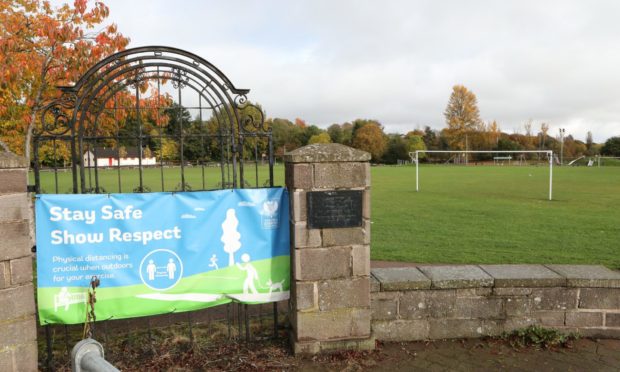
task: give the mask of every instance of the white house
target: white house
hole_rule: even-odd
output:
[[[135,147],[126,148],[122,157],[119,154],[119,148],[107,148],[103,147],[101,148],[96,148],[88,150],[84,154],[83,163],[85,167],[111,167],[120,165],[121,166],[135,166],[139,165],[139,148]],[[157,165],[156,158],[152,155],[149,157],[144,156],[144,149],[142,152],[142,166]],[[151,153],[149,150],[147,153]]]

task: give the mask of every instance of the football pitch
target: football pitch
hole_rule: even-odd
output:
[[[453,166],[420,166],[420,192],[415,192],[415,167],[372,167],[372,239],[371,254],[373,259],[433,263],[540,263],[602,264],[616,269],[620,268],[620,167],[553,167],[553,201],[548,201],[549,167]]]
[[[553,201],[548,201],[549,181],[549,169],[545,166],[421,166],[420,168],[420,192],[415,192],[415,166],[373,166],[371,191],[372,235],[371,255],[374,260],[405,261],[423,263],[540,263],[602,264],[620,270],[620,167],[553,167]],[[107,192],[118,192],[117,170],[101,170],[99,174],[100,183]],[[143,181],[153,191],[161,191],[160,168],[145,169]],[[138,183],[137,170],[121,170],[122,192],[131,192]],[[202,188],[203,168],[186,168],[186,180],[194,190]],[[165,191],[172,191],[180,181],[178,168],[164,169]],[[221,175],[219,168],[204,168],[206,189],[216,188]],[[58,173],[58,193],[70,192],[70,173]],[[54,193],[54,174],[42,171],[42,188],[48,193]],[[284,166],[278,165],[274,169],[275,185],[284,185]],[[262,185],[267,179],[267,167],[258,167],[258,184]],[[254,167],[247,169],[246,177],[255,183],[256,174]]]

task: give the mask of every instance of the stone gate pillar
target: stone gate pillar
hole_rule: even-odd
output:
[[[370,154],[339,144],[316,144],[306,146],[285,154],[286,185],[289,191],[291,231],[291,301],[292,343],[295,353],[305,353],[314,354],[323,351],[349,349],[374,349],[375,343],[371,335],[370,284]]]
[[[34,298],[30,226],[30,206],[27,191],[27,183],[28,165],[24,158],[18,157],[10,153],[0,153],[0,371],[38,371],[35,310]]]

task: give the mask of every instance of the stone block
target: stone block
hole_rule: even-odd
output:
[[[368,188],[364,190],[363,195],[363,206],[362,217],[365,219],[370,219],[371,217],[371,192],[369,188]]]
[[[565,314],[565,326],[584,327],[599,327],[603,326],[603,312],[578,312],[570,311]]]
[[[429,335],[429,321],[425,319],[423,320],[399,320],[391,321],[373,320],[372,325],[372,331],[375,338],[381,341],[399,341],[401,342],[423,340],[427,339]]]
[[[602,328],[595,327],[591,328],[582,328],[577,331],[581,337],[586,337],[598,339],[620,339],[620,329],[616,328]]]
[[[6,261],[0,261],[0,289],[6,288],[6,287],[10,286],[10,271],[8,268],[8,262]]]
[[[370,335],[370,309],[348,309],[344,308],[330,311],[314,312],[300,312],[295,315],[296,326],[295,326],[297,341],[315,341],[335,339],[345,339]],[[367,328],[364,333],[364,328],[364,320],[367,320]],[[360,314],[364,312],[367,314]]]
[[[505,332],[510,332],[514,330],[528,327],[528,326],[537,324],[537,319],[530,317],[516,317],[512,318],[507,318],[504,322],[503,328]]]
[[[321,189],[352,188],[366,187],[366,164],[361,162],[346,162],[342,163],[314,163],[314,187]]]
[[[29,201],[27,193],[23,192],[24,193],[16,193],[0,195],[0,222],[11,221],[26,220],[30,219]]]
[[[295,290],[295,309],[299,311],[310,311],[318,309],[318,287],[316,282],[297,282],[294,284]]]
[[[481,297],[476,292],[476,288],[457,288],[459,289],[455,289],[455,292],[457,297],[470,298],[474,297],[478,298]]]
[[[29,165],[25,157],[19,156],[9,152],[0,152],[0,169],[17,168],[24,168],[28,169]]]
[[[582,288],[580,291],[579,304],[579,308],[588,309],[620,309],[620,288]]]
[[[514,287],[499,288],[495,287],[494,289],[493,287],[493,294],[497,296],[526,296],[531,294],[532,290],[531,288],[512,288]]]
[[[397,292],[382,292],[371,296],[371,316],[373,320],[393,320],[397,319],[398,313],[398,297]]]
[[[530,298],[522,297],[509,297],[505,299],[505,303],[504,303],[506,315],[508,317],[517,317],[528,316],[531,314],[532,306],[532,301]]]
[[[0,323],[0,345],[12,345],[25,344],[31,342],[35,342],[37,337],[36,332],[37,328],[34,315],[31,315],[26,318],[22,318],[11,322],[4,320]]]
[[[366,176],[365,181],[365,185],[366,187],[370,187],[371,185],[371,166],[369,162],[365,162],[367,163],[364,163],[365,169],[365,174]]]
[[[380,282],[373,276],[371,274],[370,279],[370,287],[371,293],[380,292],[381,288]]]
[[[356,278],[339,280],[332,280],[322,281],[318,283],[318,302],[320,311],[325,311],[343,308],[350,308],[354,307],[361,308],[368,308],[370,305],[370,285],[369,277],[360,277]]]
[[[577,309],[578,290],[574,288],[566,288],[558,287],[556,288],[534,288],[530,296],[534,310],[560,310]]]
[[[620,327],[620,313],[609,313],[609,312],[605,314],[605,326],[608,327]]]
[[[471,265],[448,265],[444,266],[417,266],[425,275],[431,279],[431,288],[447,289],[452,288],[464,288],[487,287],[493,286],[493,278],[477,266]]]
[[[542,265],[480,265],[481,268],[494,278],[494,287],[557,287],[566,285],[566,279],[558,274]]]
[[[27,192],[27,168],[19,169],[0,169],[0,194],[17,193],[23,193]]]
[[[328,352],[346,350],[366,351],[370,350],[374,350],[376,346],[376,339],[373,337],[366,338],[349,340],[323,341],[319,342],[320,348],[320,352]]]
[[[370,276],[370,245],[356,245],[351,247],[352,263],[352,276]]]
[[[544,326],[551,327],[564,326],[565,322],[565,311],[533,311],[531,317],[536,320],[536,324]]]
[[[0,249],[0,261],[4,261],[12,259],[26,256],[31,254],[31,243],[29,225],[29,221],[22,220],[22,221],[7,223],[0,223]]]
[[[8,348],[0,348],[0,371],[18,371],[14,368],[13,361],[12,350]]]
[[[371,244],[371,221],[367,219],[363,221],[363,222],[364,244],[369,245]]]
[[[429,322],[430,326],[429,333],[429,339],[473,338],[477,338],[485,336],[496,336],[502,333],[503,329],[501,322],[489,320],[459,319],[430,319]]]
[[[427,291],[421,290],[416,290],[412,291],[408,291],[403,293],[399,301],[398,313],[400,318],[405,319],[419,319],[426,318],[430,315],[429,302],[427,299]],[[395,292],[381,292],[384,293],[397,293]]]
[[[381,284],[381,291],[398,291],[405,290],[426,289],[430,288],[431,280],[427,277],[415,267],[406,267],[402,268],[379,268],[370,270],[372,274]]]
[[[17,287],[8,288],[0,290],[0,301],[3,305],[0,308],[0,319],[7,320],[18,318],[31,315],[35,313],[34,295],[34,291],[32,283]]]
[[[27,256],[21,258],[10,261],[11,283],[12,285],[16,285],[26,283],[32,283],[33,279],[33,264],[31,256]]]
[[[351,329],[351,333],[354,338],[364,338],[370,336],[371,312],[370,307],[364,309],[352,309]]]
[[[285,180],[287,188],[299,189],[303,189],[308,190],[313,188],[313,168],[312,164],[293,164],[287,163],[285,167]]]
[[[363,227],[352,227],[350,228],[344,228],[322,229],[322,238],[323,246],[327,247],[332,246],[357,245],[365,245],[365,232]]]
[[[479,288],[475,288],[475,292],[477,296],[491,296],[493,292],[493,288],[483,287]]]
[[[567,286],[572,287],[590,287],[613,288],[620,288],[620,273],[609,269],[601,265],[545,265],[550,269],[563,276],[567,279]]]
[[[38,351],[36,342],[31,342],[27,344],[20,345],[13,351],[15,363],[15,371],[38,371]]]
[[[297,191],[291,192],[290,197],[291,202],[290,205],[290,210],[291,218],[293,222],[303,222],[307,221],[307,191]]]
[[[284,154],[284,161],[288,163],[300,163],[323,162],[366,162],[370,161],[371,157],[370,153],[357,149],[340,144],[334,143],[327,144],[314,144],[305,146]]]
[[[295,223],[293,230],[293,240],[295,248],[318,247],[322,246],[321,233],[320,229],[309,229],[305,223]]]
[[[295,279],[304,281],[311,280],[323,280],[351,277],[351,247],[333,247],[330,248],[296,249],[295,254]]]
[[[455,315],[457,318],[476,319],[501,319],[505,318],[504,306],[504,302],[502,299],[494,298],[457,298],[455,300]]]
[[[293,347],[293,353],[296,355],[314,355],[320,353],[320,341],[309,341],[303,342],[295,341],[295,335],[291,332],[291,337],[292,339],[290,343]]]
[[[417,319],[427,317],[440,318],[453,317],[456,313],[456,294],[455,290],[418,290],[405,292],[401,297],[399,303],[399,314],[402,319]]]

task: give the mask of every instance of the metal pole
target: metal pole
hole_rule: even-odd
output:
[[[76,344],[72,350],[71,354],[72,370],[74,372],[91,372],[89,371],[98,372],[118,372],[120,371],[104,359],[104,350],[101,344],[93,339],[84,339]]]
[[[549,199],[551,202],[552,198],[552,185],[553,165],[553,153],[551,150],[549,153],[549,167],[550,165],[549,172],[550,170],[549,179]]]
[[[564,128],[560,128],[561,143],[560,160],[560,165],[563,165],[563,146],[565,130]]]
[[[420,191],[419,190],[419,169],[418,171],[419,163],[419,152],[417,149],[415,153],[416,165],[416,192]]]

